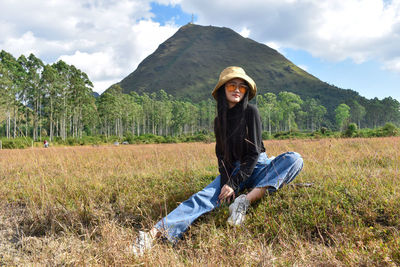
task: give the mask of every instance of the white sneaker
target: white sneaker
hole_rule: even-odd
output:
[[[227,221],[230,224],[234,226],[240,226],[244,222],[246,213],[247,210],[250,205],[250,203],[246,198],[246,196],[247,195],[243,194],[238,197],[235,200],[229,207],[230,216]]]
[[[138,236],[135,240],[132,246],[132,250],[135,256],[141,256],[147,251],[151,249],[153,245],[153,241],[154,241],[150,233],[142,231],[139,231],[139,235]]]

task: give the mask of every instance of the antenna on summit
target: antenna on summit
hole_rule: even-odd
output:
[[[194,24],[194,14],[192,12],[192,16],[190,24]]]

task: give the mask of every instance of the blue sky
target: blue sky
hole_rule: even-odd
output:
[[[332,62],[313,57],[307,52],[302,50],[284,49],[283,54],[292,62],[301,67],[307,66],[304,69],[321,80],[329,83],[343,89],[351,89],[358,92],[361,95],[370,99],[376,97],[380,99],[390,96],[400,101],[400,74],[390,71],[385,70],[380,67],[380,63],[373,60],[368,61],[358,64],[349,59],[337,62]]]
[[[24,1],[2,0],[2,11],[0,17],[0,48],[12,53],[16,57],[33,53],[41,58],[47,63],[52,63],[61,59],[85,71],[94,84],[94,90],[100,93],[135,70],[139,63],[156,49],[158,45],[170,37],[183,25],[191,21],[193,13],[195,24],[228,27],[244,36],[273,47],[294,63],[320,79],[344,89],[351,89],[368,98],[382,98],[390,96],[400,100],[400,1],[396,0],[238,0],[70,0],[45,1],[37,0]]]
[[[153,2],[151,4],[151,12],[154,14],[153,21],[160,23],[160,25],[164,25],[169,22],[173,22],[177,25],[184,25],[192,21],[192,15],[193,15],[193,20],[196,21],[196,19],[195,15],[186,13],[182,10],[180,5],[170,5],[172,4],[166,5]]]

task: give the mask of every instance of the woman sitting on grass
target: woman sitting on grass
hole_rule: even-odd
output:
[[[198,217],[210,211],[224,203],[234,201],[229,207],[230,216],[227,221],[230,225],[239,226],[244,222],[246,212],[250,204],[262,198],[267,193],[273,193],[284,185],[290,183],[298,174],[303,166],[303,161],[300,155],[294,152],[288,152],[280,155],[275,158],[268,158],[262,140],[262,130],[260,117],[256,107],[247,102],[256,95],[257,88],[254,81],[239,67],[227,67],[220,75],[219,80],[212,93],[213,97],[217,100],[217,116],[214,123],[214,128],[216,139],[216,154],[218,161],[220,175],[212,182],[202,190],[196,193],[182,203],[154,226],[150,232],[140,232],[133,245],[133,250],[136,255],[140,255],[152,247],[154,239],[162,236],[175,243]],[[251,190],[248,194],[237,195],[245,189]]]

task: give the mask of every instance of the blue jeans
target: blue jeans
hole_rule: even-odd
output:
[[[218,198],[221,189],[220,176],[216,176],[218,177],[202,190],[192,195],[190,198],[183,202],[155,225],[156,228],[163,233],[168,240],[174,243],[178,240],[193,222],[200,216],[212,210],[220,205]],[[300,155],[295,152],[288,152],[278,156],[272,160],[267,157],[266,152],[259,155],[258,161],[250,177],[244,182],[239,185],[239,191],[259,187],[268,187],[269,192],[274,191],[289,183],[296,177],[303,167],[303,161]],[[240,164],[237,162],[234,172],[238,169]]]

